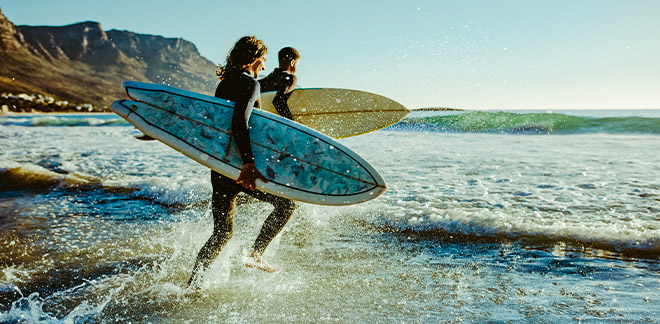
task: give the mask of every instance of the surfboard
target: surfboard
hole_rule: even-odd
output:
[[[387,127],[405,118],[411,112],[402,105],[395,101],[383,96],[363,91],[346,89],[326,88],[304,88],[293,90],[287,102],[295,121],[335,138],[343,138],[367,133]],[[261,109],[277,114],[272,102],[277,92],[267,92],[261,94]]]
[[[325,205],[350,205],[374,199],[387,190],[387,186],[381,175],[362,157],[338,141],[313,129],[268,112],[255,109],[249,121],[251,142],[256,168],[268,179],[267,184],[257,179],[257,189],[302,202]],[[118,100],[110,108],[145,134],[162,142],[198,162],[232,179],[237,179],[243,164],[231,131],[231,124],[234,102],[162,85],[127,81],[123,85],[130,97],[142,101]]]

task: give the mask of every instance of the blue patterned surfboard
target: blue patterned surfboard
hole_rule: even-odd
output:
[[[267,184],[257,180],[257,189],[299,201],[325,205],[345,205],[363,202],[374,198],[386,191],[387,187],[382,177],[371,165],[356,153],[334,139],[310,128],[271,113],[255,109],[249,121],[251,142],[257,168],[268,180]],[[122,84],[130,97],[140,101],[122,100],[116,101],[111,107],[113,111],[127,120],[144,133],[159,140],[194,160],[228,177],[236,179],[242,167],[242,162],[231,132],[231,122],[234,102],[162,85],[126,81]]]

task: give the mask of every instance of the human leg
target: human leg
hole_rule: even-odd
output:
[[[259,200],[271,203],[274,207],[274,209],[265,221],[257,238],[254,243],[252,251],[248,257],[244,262],[246,266],[255,268],[269,272],[275,272],[280,270],[279,267],[268,264],[264,259],[262,255],[268,246],[284,227],[294,212],[295,206],[294,201],[260,191],[246,192]]]
[[[189,287],[194,281],[198,273],[207,269],[217,257],[222,249],[233,235],[233,222],[234,204],[235,198],[239,191],[236,187],[236,183],[232,180],[212,171],[211,181],[213,189],[212,198],[212,212],[214,220],[214,226],[212,234],[199,252],[190,278],[188,282]]]
[[[295,209],[295,205],[292,200],[272,195],[266,200],[273,205],[274,209],[265,221],[258,236],[257,237],[253,246],[253,251],[259,254],[263,254],[267,247],[272,241],[281,231],[290,219]]]

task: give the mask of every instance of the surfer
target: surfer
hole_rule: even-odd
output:
[[[297,83],[297,77],[294,75],[297,70],[300,56],[297,50],[292,47],[284,47],[278,53],[279,67],[274,69],[268,76],[259,80],[261,88],[261,92],[277,91],[276,95],[273,100],[273,105],[280,116],[293,120],[293,117],[288,106],[287,102]]]
[[[277,91],[272,103],[279,115],[292,120],[294,119],[287,104],[288,99],[295,88],[297,84],[297,77],[294,75],[297,70],[300,56],[297,50],[292,47],[284,47],[278,53],[279,67],[275,68],[269,75],[259,80],[260,88],[260,92],[264,92]],[[146,134],[142,134],[134,138],[145,141],[156,140]],[[255,106],[261,107],[260,102]]]
[[[199,273],[209,267],[232,236],[234,223],[233,219],[235,199],[239,192],[243,192],[259,200],[270,203],[275,207],[264,223],[249,255],[245,261],[245,265],[269,272],[275,272],[281,269],[267,263],[262,256],[266,248],[290,219],[295,207],[291,200],[277,196],[256,189],[256,179],[267,182],[266,178],[256,169],[252,152],[248,123],[254,105],[260,95],[260,86],[256,78],[259,72],[264,70],[265,58],[267,48],[262,41],[253,36],[245,36],[237,41],[227,57],[226,64],[218,69],[217,73],[221,81],[216,90],[215,97],[232,100],[235,104],[232,122],[232,131],[244,164],[236,181],[211,170],[212,196],[212,211],[214,222],[213,233],[198,254],[188,285],[192,285]]]

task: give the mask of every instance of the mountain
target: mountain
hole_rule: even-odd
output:
[[[104,31],[99,23],[90,21],[63,26],[16,26],[6,18],[0,8],[0,92],[41,94],[75,102],[88,103],[98,106],[107,106],[116,99],[124,98],[125,94],[120,87],[121,80],[132,80],[165,84],[197,92],[212,94],[218,81],[215,72],[216,67],[214,63],[201,56],[193,43],[180,38],[168,38],[125,31],[114,30]]]

